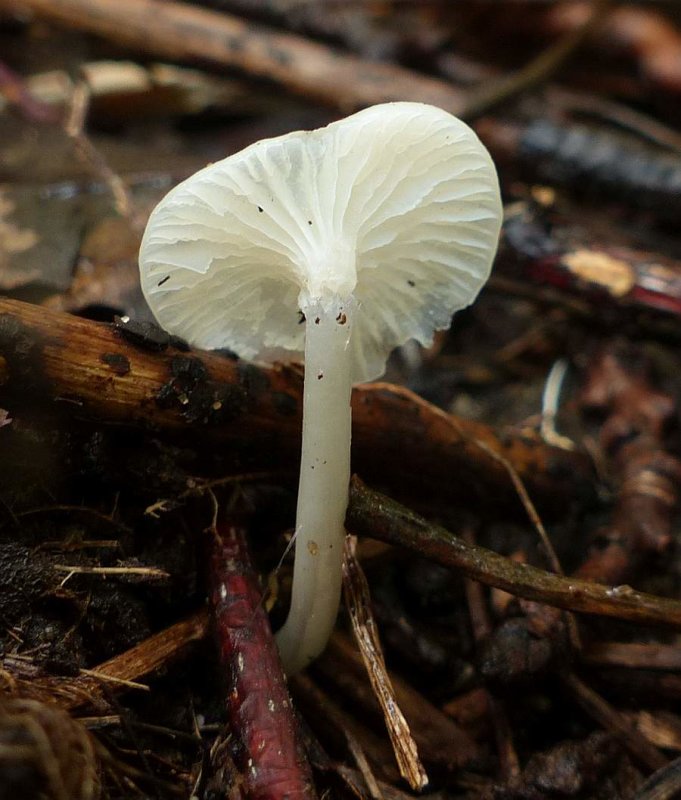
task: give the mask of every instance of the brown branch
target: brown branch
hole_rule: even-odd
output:
[[[0,7],[28,9],[44,19],[99,35],[130,48],[177,61],[200,63],[232,68],[282,85],[290,91],[345,111],[372,104],[394,100],[412,100],[434,104],[456,113],[462,104],[463,94],[448,83],[395,66],[366,61],[294,35],[281,33],[251,23],[234,16],[175,2],[154,0],[0,0]]]
[[[681,627],[681,602],[638,592],[627,586],[613,588],[583,580],[558,576],[524,564],[519,564],[484,548],[468,544],[445,529],[430,523],[405,507],[365,486],[358,478],[354,477],[351,483],[350,505],[346,522],[348,529],[355,534],[368,536],[416,551],[419,555],[451,568],[458,569],[465,576],[490,586],[502,589],[514,595],[572,611],[613,617],[641,623]]]
[[[188,352],[168,345],[168,337],[154,328],[152,346],[166,348],[157,353],[134,344],[115,328],[11,300],[0,299],[0,405],[14,416],[20,411],[25,417],[31,408],[62,410],[65,414],[189,436],[193,445],[224,446],[270,468],[285,460],[293,465],[300,447],[302,398],[301,372],[280,366],[269,369],[199,351]],[[500,437],[488,427],[449,416],[408,391],[385,383],[357,387],[353,393],[353,455],[356,467],[369,479],[375,476],[414,495],[427,495],[442,491],[489,505],[488,497],[496,498],[492,514],[521,508],[503,462],[482,450],[479,443],[510,463],[544,513],[559,513],[578,495],[592,491],[591,463],[584,455],[563,451],[514,432]]]
[[[207,631],[208,623],[208,613],[202,610],[148,638],[126,651],[97,666],[93,671],[99,674],[122,681],[133,681],[152,673],[182,652],[191,643],[203,639]]]
[[[530,61],[521,69],[472,91],[468,101],[461,113],[461,117],[468,118],[480,115],[528,90],[533,89],[550,78],[580,47],[594,32],[610,11],[611,0],[598,0],[592,3],[591,14],[579,25],[571,29],[559,40]]]

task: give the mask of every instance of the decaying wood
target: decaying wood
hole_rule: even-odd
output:
[[[302,398],[302,373],[285,367],[264,368],[212,354],[169,346],[169,337],[157,329],[134,344],[118,329],[12,300],[0,299],[0,406],[11,412],[38,407],[109,423],[129,425],[191,437],[191,441],[214,447],[226,445],[245,457],[272,466],[296,455],[300,446]],[[445,492],[445,496],[465,496],[469,502],[481,501],[492,515],[521,507],[505,467],[476,443],[498,454],[511,464],[537,504],[548,513],[558,513],[577,496],[588,496],[592,490],[591,465],[586,456],[547,446],[539,439],[511,433],[498,436],[489,427],[447,415],[408,390],[388,384],[357,386],[353,392],[353,454],[355,466],[366,477],[402,486],[411,495]]]
[[[649,555],[662,553],[670,548],[673,540],[675,518],[679,503],[679,486],[681,482],[681,462],[675,454],[665,449],[668,431],[672,429],[678,414],[678,405],[674,397],[656,387],[650,362],[632,345],[620,341],[603,345],[590,360],[581,391],[581,403],[585,410],[599,413],[605,418],[599,432],[599,444],[613,477],[616,489],[615,505],[611,521],[598,535],[607,544],[602,548],[593,550],[579,568],[578,573],[581,577],[607,582],[619,583],[630,579]]]
[[[181,3],[156,0],[8,0],[0,0],[0,8],[16,8],[28,10],[45,19],[105,37],[128,47],[164,58],[231,68],[281,84],[290,91],[327,105],[332,105],[346,112],[367,105],[394,100],[412,100],[434,104],[455,113],[462,107],[463,93],[447,83],[394,65],[372,63],[291,34],[279,33],[232,16]]]
[[[408,509],[383,495],[369,489],[355,476],[351,481],[350,504],[346,522],[349,530],[356,534],[369,536],[416,551],[421,555],[443,565],[457,569],[465,576],[490,586],[502,589],[516,596],[577,612],[609,616],[636,622],[681,628],[681,601],[658,597],[636,591],[628,586],[610,587],[575,578],[567,578],[546,572],[525,564],[519,564],[482,547],[468,544],[442,527],[432,524]]]

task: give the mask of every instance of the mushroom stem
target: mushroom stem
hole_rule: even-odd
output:
[[[302,447],[295,536],[295,558],[291,606],[287,620],[276,636],[284,668],[289,675],[305,667],[323,651],[334,625],[340,600],[344,536],[344,521],[347,508],[350,470],[351,416],[351,337],[353,301],[334,297],[311,303],[302,309],[306,319],[305,360]]]

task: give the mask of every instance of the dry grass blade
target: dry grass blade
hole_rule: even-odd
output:
[[[371,612],[368,584],[361,568],[355,556],[355,537],[347,537],[343,570],[343,583],[345,600],[351,618],[353,630],[356,639],[374,691],[381,706],[400,772],[414,790],[422,790],[428,782],[428,777],[418,755],[417,748],[406,721],[397,703],[392,685],[386,669],[377,629]]]
[[[161,569],[152,567],[93,567],[74,565],[68,565],[56,564],[52,566],[56,571],[69,573],[71,575],[81,574],[86,575],[119,576],[139,576],[151,578],[166,578],[170,577],[169,573]]]

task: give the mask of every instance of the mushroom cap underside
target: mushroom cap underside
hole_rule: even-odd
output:
[[[142,288],[153,313],[165,329],[204,349],[228,348],[245,358],[258,358],[272,350],[304,351],[305,326],[300,323],[305,309],[321,303],[330,307],[354,296],[355,313],[352,340],[355,382],[379,377],[391,350],[412,338],[428,345],[435,330],[448,327],[452,314],[472,302],[489,275],[501,224],[501,202],[495,168],[487,151],[470,128],[440,108],[407,102],[376,105],[316,131],[300,131],[257,143],[198,172],[173,189],[152,212],[140,250]]]

